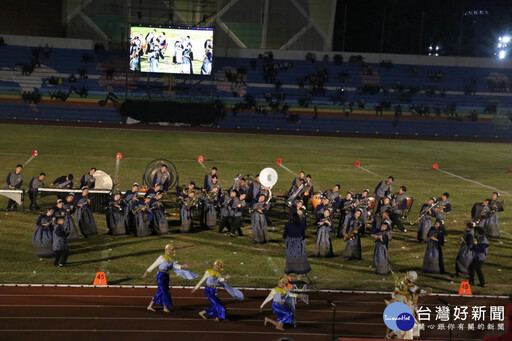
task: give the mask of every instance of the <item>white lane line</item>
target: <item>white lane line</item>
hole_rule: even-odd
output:
[[[290,173],[294,175],[296,175],[296,173],[292,171],[288,168],[282,164],[279,164],[280,168],[281,167]]]
[[[367,169],[361,166],[359,166],[355,168],[358,168],[371,174],[378,177],[382,177],[382,176],[369,170],[370,169]]]
[[[204,164],[202,163],[204,162],[199,161],[198,162],[202,167],[202,168],[206,170],[206,168]]]
[[[23,165],[24,167],[29,163],[35,158],[35,155],[32,155],[30,158],[25,161]]]
[[[496,188],[491,186],[486,185],[482,183],[472,180],[468,179],[450,172],[442,170],[438,168],[437,170],[441,172],[456,178],[475,184],[485,188],[488,188],[498,192],[501,194],[506,194],[504,195],[512,196],[512,194],[509,193]]]

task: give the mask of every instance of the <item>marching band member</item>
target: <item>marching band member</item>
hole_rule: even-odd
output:
[[[344,234],[344,230],[348,221],[347,214],[348,216],[350,212],[353,208],[353,193],[349,191],[348,193],[347,191],[345,198],[340,200],[340,219],[338,227],[337,236],[337,238],[341,238]]]
[[[236,188],[234,188],[238,191],[239,195],[246,194],[246,198],[247,197],[248,191],[248,187],[246,183],[246,179],[242,177],[243,178],[240,178],[239,182]]]
[[[322,195],[323,197],[327,197],[328,198],[331,205],[332,205],[333,209],[340,209],[341,199],[339,192],[339,191],[341,187],[339,184],[336,184],[331,191],[331,189],[326,190]]]
[[[314,186],[311,181],[312,177],[308,174],[304,183],[304,189],[300,194],[300,196],[306,207],[307,207],[308,202],[314,192]]]
[[[257,174],[255,179],[251,184],[249,187],[248,192],[248,201],[252,204],[257,203],[261,192],[262,187],[260,182],[259,179],[259,174]]]
[[[69,233],[67,237],[67,241],[74,241],[80,239],[78,229],[75,222],[73,218],[73,214],[76,210],[74,199],[74,193],[70,193],[65,197],[65,201],[63,207],[65,215],[64,220],[64,227]]]
[[[155,176],[153,178],[152,186],[156,192],[158,191],[156,188],[157,185],[161,185],[159,190],[161,190],[166,193],[169,187],[169,174],[167,170],[168,166],[165,163],[161,165],[161,167],[160,171],[156,172]]]
[[[273,311],[276,316],[276,320],[265,317],[264,324],[266,327],[269,323],[275,326],[277,330],[284,331],[283,324],[293,324],[295,327],[295,304],[294,299],[307,296],[303,294],[295,294],[288,290],[288,280],[285,278],[281,278],[278,282],[278,287],[273,288],[265,300],[260,307],[260,312],[262,312],[264,307],[268,302],[273,301],[272,308]]]
[[[489,203],[490,210],[488,219],[486,219],[485,224],[486,235],[492,238],[500,238],[500,232],[498,212],[504,211],[503,205],[498,200],[499,196],[499,192],[493,192],[491,199]]]
[[[486,259],[489,243],[485,235],[485,230],[482,228],[477,228],[477,238],[473,242],[472,249],[474,253],[474,258],[469,268],[469,281],[470,285],[474,285],[474,274],[476,270],[478,276],[479,282],[478,286],[485,287],[485,279],[481,268],[484,263]]]
[[[393,200],[393,206],[392,204],[393,211],[391,215],[392,224],[392,228],[395,226],[399,228],[403,233],[407,232],[402,223],[401,218],[403,214],[403,210],[407,210],[407,197],[404,195],[407,190],[406,186],[401,186],[398,193],[394,195]]]
[[[331,215],[331,211],[328,207],[323,210],[324,217],[317,222],[317,236],[315,252],[317,257],[328,258],[333,256],[332,242],[331,240],[330,233],[335,232],[333,226]]]
[[[306,253],[306,244],[305,240],[306,236],[306,229],[305,224],[297,212],[293,214],[291,221],[286,224],[284,228],[283,237],[285,240],[285,245],[286,264],[284,273],[288,275],[294,273],[298,275],[297,280],[301,280],[301,275],[309,273],[311,269]]]
[[[491,200],[490,199],[486,199],[479,203],[475,203],[472,208],[471,213],[471,215],[473,219],[476,223],[478,227],[485,227],[486,222],[489,216],[489,214],[491,210],[489,206],[489,204]]]
[[[221,201],[221,209],[220,213],[221,221],[219,228],[218,233],[222,233],[224,229],[225,228],[227,228],[229,232],[230,230],[231,232],[231,226],[229,220],[230,215],[230,211],[232,207],[234,202],[234,198],[236,197],[236,193],[235,191],[231,191],[230,190],[229,195],[224,195]]]
[[[129,233],[135,233],[135,216],[133,212],[134,208],[138,205],[139,201],[138,194],[139,196],[139,187],[138,183],[133,183],[131,190],[126,191],[123,198],[128,208],[125,211],[125,215],[126,225]]]
[[[149,273],[151,273],[157,266],[159,269],[157,276],[158,291],[152,299],[146,309],[155,312],[154,305],[156,304],[162,306],[164,312],[169,313],[173,309],[170,288],[170,277],[169,272],[172,270],[179,276],[185,279],[190,280],[197,278],[199,276],[189,271],[183,270],[190,267],[187,263],[180,266],[177,262],[172,260],[171,256],[176,256],[174,244],[170,243],[165,246],[164,250],[164,254],[159,256],[155,261],[145,272],[141,278],[146,278]]]
[[[361,259],[361,243],[360,239],[359,232],[362,227],[362,222],[360,218],[361,214],[361,210],[357,209],[353,216],[348,220],[346,229],[344,234],[344,238],[346,242],[346,246],[343,252],[343,257],[349,260],[357,259],[356,260]]]
[[[392,184],[394,180],[393,176],[389,176],[387,180],[382,180],[377,186],[374,191],[375,194],[378,201],[382,200],[382,199],[391,194],[392,190],[393,189]]]
[[[151,223],[153,218],[153,214],[151,209],[150,204],[152,200],[152,197],[147,197],[143,200],[139,200],[133,205],[132,212],[134,216],[135,230],[135,237],[145,237],[151,235]]]
[[[54,210],[51,208],[47,209],[45,213],[40,215],[36,223],[36,228],[34,232],[32,242],[36,255],[41,258],[51,258],[55,255],[52,248],[53,240],[53,223],[55,219],[54,214]]]
[[[387,223],[388,229],[387,228],[388,241],[392,241],[392,236],[391,225],[392,223],[389,217],[390,214],[388,210],[384,210],[375,215],[375,216],[372,222],[372,229],[370,233],[371,234],[377,234],[380,230],[381,232],[381,226],[382,224]]]
[[[212,182],[212,177],[217,174],[217,169],[216,167],[212,167],[211,171],[205,175],[203,187],[203,191],[205,192],[209,189]]]
[[[387,275],[391,274],[391,268],[389,263],[388,254],[388,242],[389,240],[387,231],[390,227],[387,222],[383,222],[380,227],[380,231],[376,233],[371,235],[375,240],[375,246],[373,259],[374,261],[376,274],[381,275]]]
[[[460,273],[465,274],[465,275],[469,274],[469,268],[474,258],[474,253],[472,249],[474,240],[474,223],[470,222],[466,224],[464,234],[460,238],[459,242],[460,244],[460,249],[458,254],[456,258],[455,271],[455,277],[458,277]]]
[[[315,208],[314,212],[316,219],[316,223],[324,217],[323,211],[331,206],[329,204],[329,199],[325,197],[324,196],[321,200],[321,203]]]
[[[243,294],[238,290],[227,285],[226,281],[230,279],[231,275],[222,276],[219,272],[224,270],[224,265],[222,260],[216,260],[213,265],[213,269],[208,269],[201,280],[196,285],[192,291],[193,294],[205,281],[205,296],[210,300],[210,307],[198,313],[203,319],[207,319],[206,314],[214,317],[216,322],[226,319],[226,309],[224,305],[217,296],[217,285],[223,286],[228,293],[237,300],[243,300],[244,298]]]
[[[418,218],[419,219],[418,224],[417,239],[419,243],[428,242],[429,238],[428,239],[428,234],[432,226],[432,218],[436,218],[436,213],[434,207],[437,203],[435,198],[430,198],[427,203],[423,204]]]
[[[237,231],[239,236],[243,236],[241,228],[241,218],[245,209],[246,205],[245,199],[246,195],[242,193],[239,197],[235,197],[229,213],[231,218],[231,231],[230,236],[234,238]],[[237,193],[236,190],[231,191]]]
[[[300,183],[304,183],[305,181],[305,173],[304,171],[300,171],[299,176],[295,178],[294,179],[290,188],[288,192],[288,196],[290,196],[300,185]]]
[[[75,196],[76,216],[79,227],[83,236],[86,237],[97,235],[98,231],[92,211],[90,207],[91,200],[88,198],[89,188],[87,187],[82,187],[82,193]]]
[[[10,172],[7,176],[6,181],[8,188],[8,189],[12,190],[16,189],[20,189],[23,183],[23,175],[21,174],[23,167],[20,163],[16,167],[14,172]],[[7,211],[14,210],[17,208],[17,204],[15,200],[9,199],[7,209],[6,208]]]
[[[452,209],[451,206],[450,202],[448,200],[449,196],[449,192],[445,192],[442,196],[440,202],[439,201],[438,207],[435,208],[435,212],[436,218],[444,221],[446,215],[450,213]]]
[[[52,249],[55,253],[54,266],[64,267],[67,261],[68,255],[69,254],[67,241],[67,237],[69,233],[64,226],[64,215],[62,215],[57,217],[57,223],[53,231],[53,236]]]
[[[301,200],[296,200],[298,201],[295,201],[290,209],[288,222],[292,222],[293,218],[293,216],[296,212],[298,214],[301,222],[304,226],[307,231],[306,216],[304,204]]]
[[[424,273],[433,273],[444,274],[444,263],[443,256],[442,247],[445,241],[444,234],[444,227],[441,220],[436,220],[433,227],[430,230],[428,234],[429,239],[425,253],[424,257],[423,268],[422,268]]]
[[[92,167],[89,172],[88,174],[83,174],[83,175],[80,181],[81,181],[80,187],[83,188],[83,187],[87,187],[90,189],[94,189],[95,187],[95,182],[96,180],[94,176],[93,176],[96,171],[96,168]]]
[[[145,194],[144,197],[153,196],[151,197],[156,197],[156,193],[160,191],[161,191],[162,185],[157,183],[155,186],[148,189]]]
[[[108,232],[109,235],[126,235],[126,223],[125,214],[126,206],[124,202],[121,198],[121,192],[116,192],[113,197],[109,202],[108,209],[106,217]]]
[[[218,206],[219,194],[219,190],[220,186],[215,186],[207,193],[203,200],[203,224],[209,228],[209,229],[213,229],[216,225],[217,221],[217,212],[216,207]]]
[[[150,203],[151,210],[153,214],[152,224],[153,230],[157,235],[163,235],[169,233],[169,228],[167,219],[165,215],[165,204],[163,198],[163,191],[158,191],[154,199]]]
[[[267,221],[265,216],[265,212],[269,210],[269,204],[266,203],[266,196],[262,194],[259,198],[257,203],[253,205],[252,210],[251,218],[252,238],[252,243],[262,245],[268,242],[269,240],[267,228]]]
[[[192,218],[191,209],[197,205],[197,200],[195,190],[195,183],[191,181],[189,184],[188,189],[180,194],[180,198],[182,202],[180,213],[181,224],[180,231],[187,233],[192,231],[193,225]]]
[[[213,175],[207,189],[207,192],[212,190],[214,187],[218,187],[218,192],[221,193],[222,191],[220,184],[218,183],[218,179],[217,175]]]
[[[56,188],[61,189],[65,189],[63,188],[69,189],[73,188],[73,182],[72,180],[74,179],[73,174],[68,174],[67,176],[65,175],[59,177],[53,181],[50,185],[50,187],[52,187],[56,186]]]
[[[39,206],[37,204],[37,198],[38,188],[40,188],[44,187],[44,181],[46,174],[43,172],[41,172],[38,177],[33,177],[29,183],[28,192],[30,200],[29,210],[38,210]]]
[[[370,203],[368,198],[369,190],[370,189],[365,189],[359,194],[355,194],[355,199],[358,204],[356,208],[360,209],[362,211],[361,215],[361,219],[364,228],[361,231],[362,235],[364,235],[366,228],[367,224],[368,214],[367,210]]]

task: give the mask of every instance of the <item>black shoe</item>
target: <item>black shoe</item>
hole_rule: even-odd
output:
[[[478,286],[483,287],[483,288],[487,286],[484,284],[478,284]]]

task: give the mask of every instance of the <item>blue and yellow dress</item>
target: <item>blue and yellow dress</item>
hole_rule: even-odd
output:
[[[273,288],[268,296],[259,308],[263,308],[269,301],[273,300],[272,309],[277,318],[276,321],[280,323],[294,323],[295,319],[295,304],[294,299],[298,295],[287,290],[289,289],[276,287]]]
[[[177,275],[181,277],[189,280],[194,279],[198,277],[198,275],[186,270],[182,270],[180,265],[175,262],[168,256],[164,254],[158,257],[156,261],[146,270],[149,273],[158,266],[159,270],[157,277],[158,290],[154,297],[152,301],[156,304],[168,307],[168,308],[172,309],[172,302],[170,290],[170,278],[169,271],[174,271]]]
[[[193,290],[197,290],[205,281],[205,296],[209,299],[210,303],[210,307],[205,310],[211,316],[223,320],[226,316],[226,308],[220,300],[217,295],[217,286],[220,285],[234,298],[241,301],[245,299],[244,298],[243,294],[237,289],[229,286],[225,283],[225,279],[221,276],[220,272],[216,271],[212,269],[207,269],[203,277],[197,284]]]

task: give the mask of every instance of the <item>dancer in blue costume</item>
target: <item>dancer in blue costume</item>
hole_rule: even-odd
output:
[[[214,317],[216,322],[226,319],[226,309],[224,305],[217,296],[217,285],[221,286],[234,298],[238,300],[243,300],[244,298],[243,294],[237,289],[231,287],[226,284],[226,280],[230,280],[231,276],[227,275],[223,278],[220,273],[223,269],[224,264],[222,260],[216,260],[213,265],[213,269],[208,269],[201,280],[197,284],[192,291],[193,294],[205,281],[205,295],[209,300],[211,305],[208,309],[202,310],[199,314],[203,319],[207,319],[206,314]]]
[[[260,307],[260,311],[262,311],[264,306],[269,302],[273,300],[272,309],[277,318],[276,320],[265,317],[264,323],[265,327],[269,323],[275,326],[279,330],[284,331],[283,325],[286,323],[295,325],[295,305],[294,298],[298,297],[301,298],[307,296],[303,294],[296,294],[289,291],[287,287],[289,281],[285,278],[281,278],[278,282],[278,286],[272,289],[270,293]]]
[[[149,267],[143,275],[142,278],[146,278],[148,274],[152,272],[157,266],[159,269],[157,276],[158,291],[151,301],[147,308],[150,311],[156,311],[153,307],[155,304],[163,306],[163,311],[168,313],[173,309],[170,290],[170,280],[169,271],[174,271],[179,276],[189,280],[197,278],[198,275],[182,269],[190,268],[188,264],[181,265],[181,266],[171,259],[171,255],[175,256],[175,248],[173,244],[166,244],[164,254],[159,256],[155,262]]]

